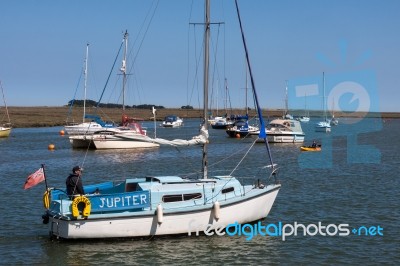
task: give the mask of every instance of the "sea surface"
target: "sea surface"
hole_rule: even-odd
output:
[[[109,180],[121,180],[131,177],[166,175],[199,176],[201,163],[201,151],[199,147],[163,147],[147,150],[100,150],[71,149],[67,136],[59,135],[61,127],[39,128],[15,128],[9,138],[0,140],[0,193],[2,200],[0,207],[0,265],[86,265],[109,264],[134,265],[223,265],[300,264],[304,265],[323,264],[333,265],[342,264],[357,265],[398,264],[400,260],[400,192],[400,120],[364,119],[341,119],[339,125],[332,128],[332,133],[314,133],[315,118],[302,126],[306,134],[306,145],[315,140],[322,144],[322,152],[300,152],[299,144],[270,144],[273,161],[280,166],[278,177],[282,187],[269,215],[262,223],[266,225],[285,226],[286,230],[302,224],[308,231],[305,236],[299,226],[297,235],[287,235],[284,240],[278,233],[264,236],[257,235],[250,239],[244,235],[228,236],[186,236],[120,240],[68,241],[50,240],[47,225],[42,224],[41,216],[44,212],[42,197],[45,187],[44,182],[28,190],[22,188],[27,176],[45,164],[48,186],[64,189],[65,181],[73,166],[80,165],[84,167],[83,183],[87,184]],[[233,174],[247,184],[252,184],[257,177],[267,178],[262,167],[269,164],[264,143],[256,143],[251,154],[238,165],[239,160],[252,144],[253,140],[228,138],[224,130],[210,130],[209,161],[211,175],[229,174],[237,167]],[[156,128],[157,137],[189,139],[198,133],[199,119],[186,120],[183,128]],[[336,230],[340,225],[349,229],[349,234],[340,236]],[[154,135],[153,123],[145,121],[150,136]],[[55,144],[55,151],[48,150],[48,144]],[[323,226],[320,233],[313,229]]]

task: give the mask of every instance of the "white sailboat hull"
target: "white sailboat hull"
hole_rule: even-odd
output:
[[[324,132],[326,133],[331,132],[331,127],[330,122],[321,121],[323,122],[319,122],[316,126],[315,131],[318,132]]]
[[[145,148],[154,148],[159,147],[159,144],[148,141],[150,138],[144,135],[133,133],[131,134],[127,134],[105,135],[101,135],[93,138],[93,142],[96,149],[124,149]]]
[[[159,144],[148,142],[134,141],[120,140],[116,140],[118,139],[113,140],[107,139],[109,140],[95,140],[93,141],[96,148],[97,149],[123,149],[144,148],[154,148],[159,147]]]
[[[281,185],[273,185],[266,188],[253,190],[246,195],[240,200],[236,202],[231,201],[221,202],[220,208],[219,219],[216,219],[212,204],[205,207],[201,205],[196,208],[184,208],[177,211],[164,211],[161,224],[159,221],[156,210],[151,210],[145,213],[123,217],[107,218],[90,218],[83,220],[66,220],[50,217],[50,234],[64,239],[118,238],[129,237],[139,237],[169,235],[187,234],[196,235],[196,232],[201,232],[205,230],[211,231],[215,229],[224,228],[230,224],[236,223],[243,224],[259,220],[264,218],[269,214]]]

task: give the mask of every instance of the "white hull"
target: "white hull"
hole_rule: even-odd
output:
[[[316,127],[315,131],[318,132],[325,132],[326,133],[331,132],[331,128],[329,127]]]
[[[196,235],[196,231],[201,232],[211,225],[210,229],[224,228],[228,225],[236,222],[240,224],[256,221],[265,218],[269,213],[271,209],[279,190],[280,185],[276,185],[263,189],[266,193],[260,193],[259,190],[254,190],[243,196],[243,200],[235,203],[231,201],[221,202],[219,219],[215,219],[215,213],[211,204],[205,207],[200,205],[197,209],[187,209],[184,211],[164,211],[162,219],[162,223],[159,223],[156,210],[151,210],[140,214],[123,217],[122,216],[113,218],[102,219],[91,218],[84,220],[67,220],[50,218],[50,234],[54,236],[66,239],[104,238],[138,237],[168,235],[187,234]]]
[[[273,135],[275,134],[269,134],[267,131],[267,139],[269,143],[303,143],[304,141],[304,134],[299,133],[298,135],[294,134],[279,134]]]
[[[95,122],[86,122],[84,123],[83,123],[76,125],[65,126],[64,128],[67,134],[70,135],[90,135],[97,131],[102,130],[103,128],[101,125]]]
[[[169,128],[179,127],[182,126],[183,123],[179,122],[175,122],[177,123],[162,123],[161,126]]]
[[[123,149],[144,148],[155,148],[160,146],[156,143],[146,142],[131,140],[108,139],[104,140],[96,140],[97,139],[93,140],[96,149]]]
[[[303,122],[309,122],[310,120],[310,118],[308,117],[302,117],[298,118],[298,121]]]
[[[318,132],[324,132],[326,133],[331,132],[331,128],[329,120],[328,122],[326,122],[322,121],[324,122],[319,122],[316,126],[315,131]]]

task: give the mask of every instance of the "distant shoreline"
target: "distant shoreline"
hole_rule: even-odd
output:
[[[43,127],[64,126],[68,122],[82,122],[83,107],[75,107],[71,109],[71,114],[68,115],[70,108],[65,106],[63,107],[8,107],[11,123],[14,128],[37,127]],[[198,109],[165,108],[167,109],[157,109],[156,116],[157,120],[161,121],[165,116],[173,114],[184,118],[198,118],[202,117],[202,110]],[[121,121],[122,111],[117,108],[101,108],[97,109],[88,107],[85,113],[99,115],[105,120],[119,122]],[[153,120],[151,110],[137,109],[130,108],[125,110],[128,116],[138,118],[142,120],[149,121]],[[386,119],[395,119],[400,118],[400,112],[384,112],[380,113],[370,113],[366,116]],[[283,115],[283,110],[278,110],[262,109],[263,117],[279,117]],[[348,117],[365,117],[366,113],[351,113],[335,112],[335,117],[339,118]],[[310,111],[310,117],[319,117],[323,114],[319,111]],[[231,114],[244,114],[244,109],[233,109]],[[291,115],[299,116],[303,115],[304,111],[300,110],[296,111],[291,111]],[[249,116],[252,117],[256,115],[254,110],[249,110]],[[219,110],[219,116],[224,115],[223,111]],[[212,110],[215,116],[218,113],[214,110]]]

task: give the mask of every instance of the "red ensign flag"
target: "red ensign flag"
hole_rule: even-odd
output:
[[[28,189],[32,187],[45,180],[44,171],[43,173],[43,168],[40,168],[34,173],[29,176],[28,177],[23,187],[24,189]]]

